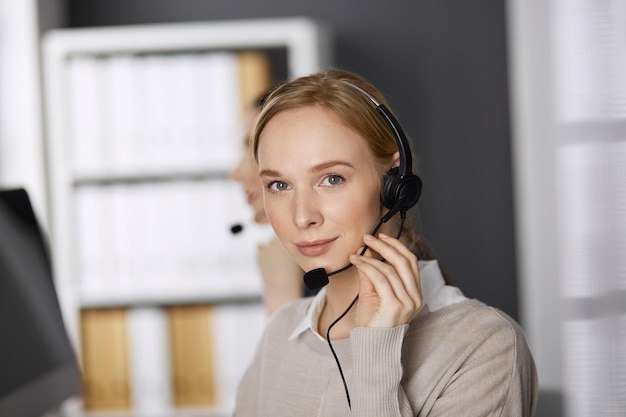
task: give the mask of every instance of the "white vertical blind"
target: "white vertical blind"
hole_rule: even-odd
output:
[[[553,73],[557,135],[555,139],[557,196],[560,294],[562,302],[563,374],[564,409],[568,416],[623,416],[626,411],[626,345],[625,341],[626,303],[625,290],[626,272],[624,268],[626,224],[626,174],[626,31],[626,1],[622,0],[559,0],[552,3],[553,29]]]
[[[546,306],[536,302],[539,297],[553,305],[551,314],[525,313],[531,344],[537,351],[540,388],[557,389],[563,394],[563,411],[566,416],[625,416],[626,410],[626,0],[576,0],[524,1],[510,0],[512,97],[517,207],[522,286],[526,288],[523,308],[545,312]],[[540,336],[546,335],[545,328],[559,329],[559,352],[545,352]],[[543,265],[556,276],[526,273],[540,271],[542,264],[532,260],[534,247],[545,247],[548,254]],[[542,222],[549,223],[553,223],[547,234],[531,232]],[[547,188],[555,191],[550,199],[540,199]],[[542,43],[532,35],[532,31],[544,34]],[[528,209],[537,209],[536,217],[529,216]],[[550,367],[550,361],[559,361],[560,367]],[[554,244],[546,247],[540,237]]]
[[[622,0],[552,0],[551,7],[552,21],[552,43],[554,62],[554,81],[557,115],[559,122],[577,122],[598,119],[606,119],[626,118],[626,51],[625,46],[626,32],[626,3]]]

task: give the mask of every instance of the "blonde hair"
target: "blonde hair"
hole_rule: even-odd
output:
[[[360,93],[346,82],[364,90],[380,103],[386,105],[385,99],[372,85],[358,75],[340,69],[328,69],[311,75],[303,77],[281,85],[274,89],[265,102],[258,117],[255,127],[251,134],[251,144],[255,159],[257,158],[260,135],[267,124],[276,114],[284,110],[317,105],[322,106],[332,111],[336,115],[349,127],[366,140],[381,173],[389,163],[394,153],[398,150],[395,137],[380,115],[376,112],[374,104],[366,95]]]

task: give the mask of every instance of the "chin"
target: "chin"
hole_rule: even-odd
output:
[[[299,265],[302,270],[306,272],[319,268],[325,268],[324,266],[318,263],[314,262],[313,263],[310,259],[304,258],[300,255],[300,256],[296,255],[295,258],[293,253],[289,254],[294,258],[295,262]]]
[[[324,269],[328,273],[332,273],[330,272],[336,271],[344,267],[350,263],[348,259],[344,263],[338,264],[319,263],[315,263],[309,262],[307,266],[300,265],[302,269],[306,272],[312,271],[312,270],[320,268]]]

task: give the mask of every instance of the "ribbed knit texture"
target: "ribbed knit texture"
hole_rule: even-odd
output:
[[[379,328],[357,328],[352,330],[350,334],[354,368],[353,379],[361,382],[353,385],[353,415],[399,416],[404,414],[398,408],[403,404],[407,404],[406,398],[398,398],[398,394],[403,397],[404,393],[398,390],[403,373],[402,364],[397,360],[401,355],[403,338],[409,326],[403,325],[391,329]],[[368,387],[377,386],[379,397],[372,396]],[[388,352],[378,359],[377,355],[382,352]],[[411,411],[409,406],[404,415]]]
[[[524,417],[534,415],[537,390],[537,378],[533,360],[520,327],[504,313],[475,300],[468,300],[416,318],[410,324],[390,329],[370,328],[354,328],[348,339],[333,340],[333,346],[341,362],[351,396],[352,411],[348,406],[340,376],[327,344],[308,331],[293,340],[287,339],[305,313],[311,299],[302,299],[294,302],[279,310],[269,322],[256,356],[241,383],[237,399],[236,416],[290,417],[353,416],[365,417],[424,416],[501,416]]]

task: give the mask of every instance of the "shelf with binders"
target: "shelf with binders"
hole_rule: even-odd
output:
[[[72,184],[74,188],[92,185],[101,185],[168,182],[175,181],[224,181],[228,180],[228,173],[232,165],[227,165],[222,162],[224,166],[200,167],[182,167],[178,169],[161,169],[153,167],[143,168],[135,167],[131,168],[101,169],[94,170],[84,169],[79,171],[75,171],[72,175]]]
[[[90,55],[75,57],[68,62],[69,137],[66,144],[72,184],[68,198],[75,214],[76,270],[78,301],[81,306],[219,300],[260,298],[261,289],[250,236],[233,238],[229,232],[230,225],[249,217],[241,190],[227,178],[228,170],[235,166],[243,140],[241,101],[251,95],[241,76],[253,65],[259,79],[253,90],[259,92],[269,87],[268,62],[259,52],[187,51],[183,53],[161,55]]]
[[[196,51],[162,55],[122,54],[72,56],[67,63],[67,131],[64,158],[69,161],[73,175],[79,178],[128,176],[153,175],[157,173],[229,170],[236,161],[242,135],[242,103],[248,100],[251,93],[240,82],[246,67],[252,64],[265,74],[268,72],[260,52],[237,52]],[[266,74],[264,80],[251,90],[257,94],[264,89],[269,81]]]
[[[252,102],[274,82],[310,73],[330,64],[330,37],[325,26],[304,17],[224,22],[206,22],[57,30],[44,38],[48,167],[51,237],[56,281],[63,314],[86,375],[83,410],[88,416],[112,412],[121,415],[231,415],[237,384],[265,323],[262,281],[256,266],[256,246],[272,236],[271,228],[252,225],[252,213],[239,186],[227,177],[238,160],[244,138],[244,114]],[[195,388],[189,390],[177,372],[195,380]],[[231,233],[232,224],[246,224],[245,233]]]
[[[194,415],[231,415],[234,404],[237,385],[254,353],[254,347],[262,331],[265,319],[259,305],[221,305],[199,304],[195,305],[152,306],[125,308],[107,308],[85,309],[81,310],[81,348],[83,352],[83,409],[92,415],[100,415],[104,412],[124,413],[130,416],[153,415],[174,415],[194,412]]]
[[[234,301],[238,298],[249,300],[259,299],[262,293],[262,280],[256,266],[256,246],[273,236],[269,227],[248,228],[244,234],[232,234],[230,226],[252,216],[240,190],[232,181],[208,180],[171,180],[165,181],[82,185],[74,190],[76,221],[76,281],[79,304],[84,306],[159,303],[177,303],[207,301]]]

